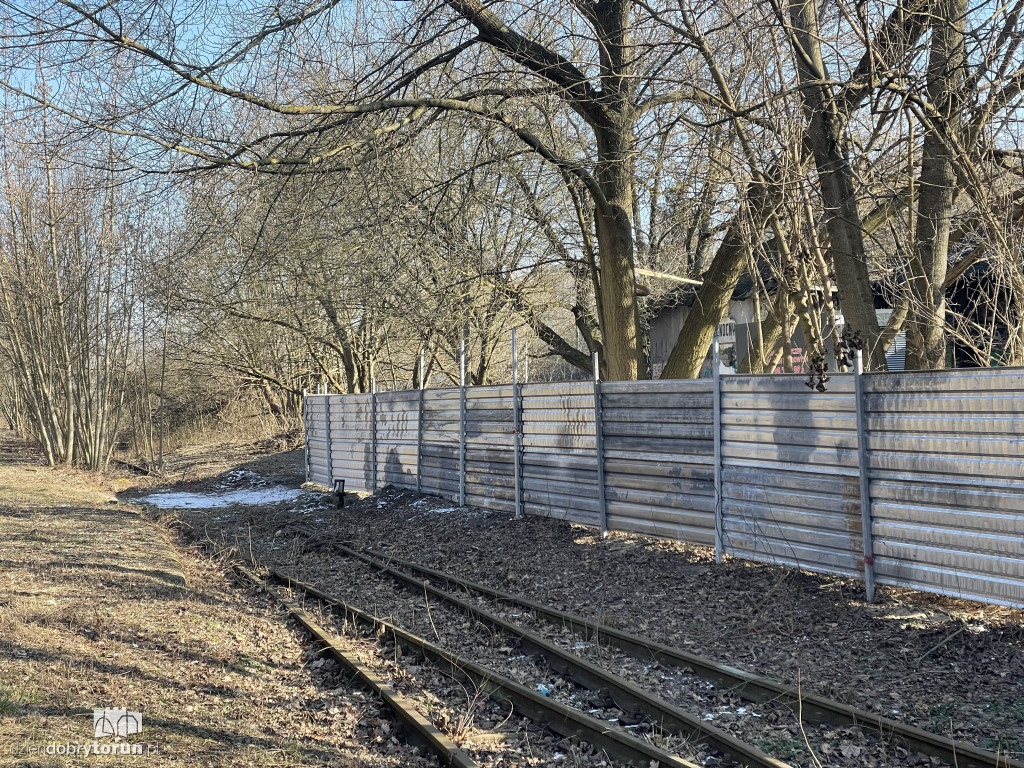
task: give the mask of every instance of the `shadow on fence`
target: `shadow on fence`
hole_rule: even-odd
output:
[[[575,382],[523,385],[517,399],[509,386],[399,392],[376,395],[308,395],[305,400],[307,478],[323,485],[344,476],[350,489],[370,491],[391,483],[494,510],[555,517],[610,530],[624,530],[707,545],[717,544],[717,553],[826,573],[867,577],[870,596],[874,574],[878,582],[1024,608],[1024,419],[1024,372],[1021,368],[833,376],[824,394],[807,389],[799,375],[735,376],[693,381]],[[387,444],[377,443],[383,428]]]

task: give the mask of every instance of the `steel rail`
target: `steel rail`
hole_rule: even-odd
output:
[[[279,593],[249,569],[235,565],[236,572],[279,602],[298,623],[341,664],[348,669],[369,689],[383,700],[398,719],[405,724],[412,739],[426,745],[439,759],[443,764],[459,768],[479,768],[478,764],[463,750],[456,745],[417,710],[413,702],[406,698],[359,660],[355,655],[341,647],[339,639],[318,624],[298,605]]]
[[[699,768],[695,764],[658,748],[648,742],[566,705],[562,704],[505,677],[493,670],[439,646],[415,634],[351,605],[336,597],[278,571],[271,570],[270,575],[277,580],[343,612],[346,620],[351,619],[392,637],[397,644],[410,651],[431,659],[445,671],[460,679],[467,680],[502,706],[509,707],[563,737],[576,738],[602,749],[611,757],[646,768],[653,763],[674,768]]]
[[[672,704],[529,630],[495,615],[432,584],[401,572],[374,558],[342,545],[335,545],[335,550],[356,558],[394,579],[420,592],[424,592],[463,611],[496,630],[517,638],[526,651],[541,655],[550,667],[569,677],[582,686],[596,692],[606,692],[621,710],[643,714],[665,730],[709,745],[721,752],[726,760],[758,768],[791,768],[791,766],[740,740],[731,734]]]
[[[367,549],[363,551],[384,565],[395,566],[430,579],[483,595],[502,603],[521,607],[553,624],[565,627],[587,639],[603,638],[623,651],[641,659],[654,659],[661,663],[692,670],[694,674],[753,702],[778,701],[807,721],[837,725],[854,725],[897,741],[907,748],[938,758],[958,768],[1024,768],[1024,762],[965,742],[955,740],[817,695],[773,679],[747,672],[647,638],[600,624],[570,613],[425,566]]]

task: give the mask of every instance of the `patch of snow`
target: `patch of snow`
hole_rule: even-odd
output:
[[[273,504],[297,500],[302,493],[301,489],[275,488],[240,490],[216,494],[209,494],[182,492],[167,492],[151,494],[142,498],[142,502],[163,508],[206,509],[218,508],[236,504],[254,505]]]

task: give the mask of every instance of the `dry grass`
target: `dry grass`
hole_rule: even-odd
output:
[[[147,765],[260,766],[403,766],[418,763],[417,755],[390,739],[374,739],[359,723],[378,715],[377,704],[349,686],[332,663],[312,664],[302,640],[262,598],[243,591],[227,579],[222,568],[188,550],[175,551],[168,532],[112,497],[109,480],[42,468],[7,438],[0,445],[0,765],[48,766],[121,764],[139,760]],[[93,743],[92,710],[105,707],[124,707],[144,714],[144,734],[129,739],[157,750],[146,757],[64,757],[29,751],[53,743]]]

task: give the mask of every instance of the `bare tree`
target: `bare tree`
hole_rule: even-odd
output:
[[[74,147],[62,143],[44,113],[38,122],[39,134],[21,132],[10,122],[5,127],[2,152],[6,170],[3,192],[4,216],[0,229],[0,350],[9,363],[18,392],[18,405],[27,412],[28,429],[42,447],[50,463],[69,463],[97,469],[106,467],[117,444],[125,399],[130,389],[128,368],[136,306],[134,286],[135,266],[141,255],[131,234],[144,210],[127,205],[133,190],[115,185],[109,174],[81,172],[64,157]],[[97,190],[97,195],[82,196],[83,189]]]

